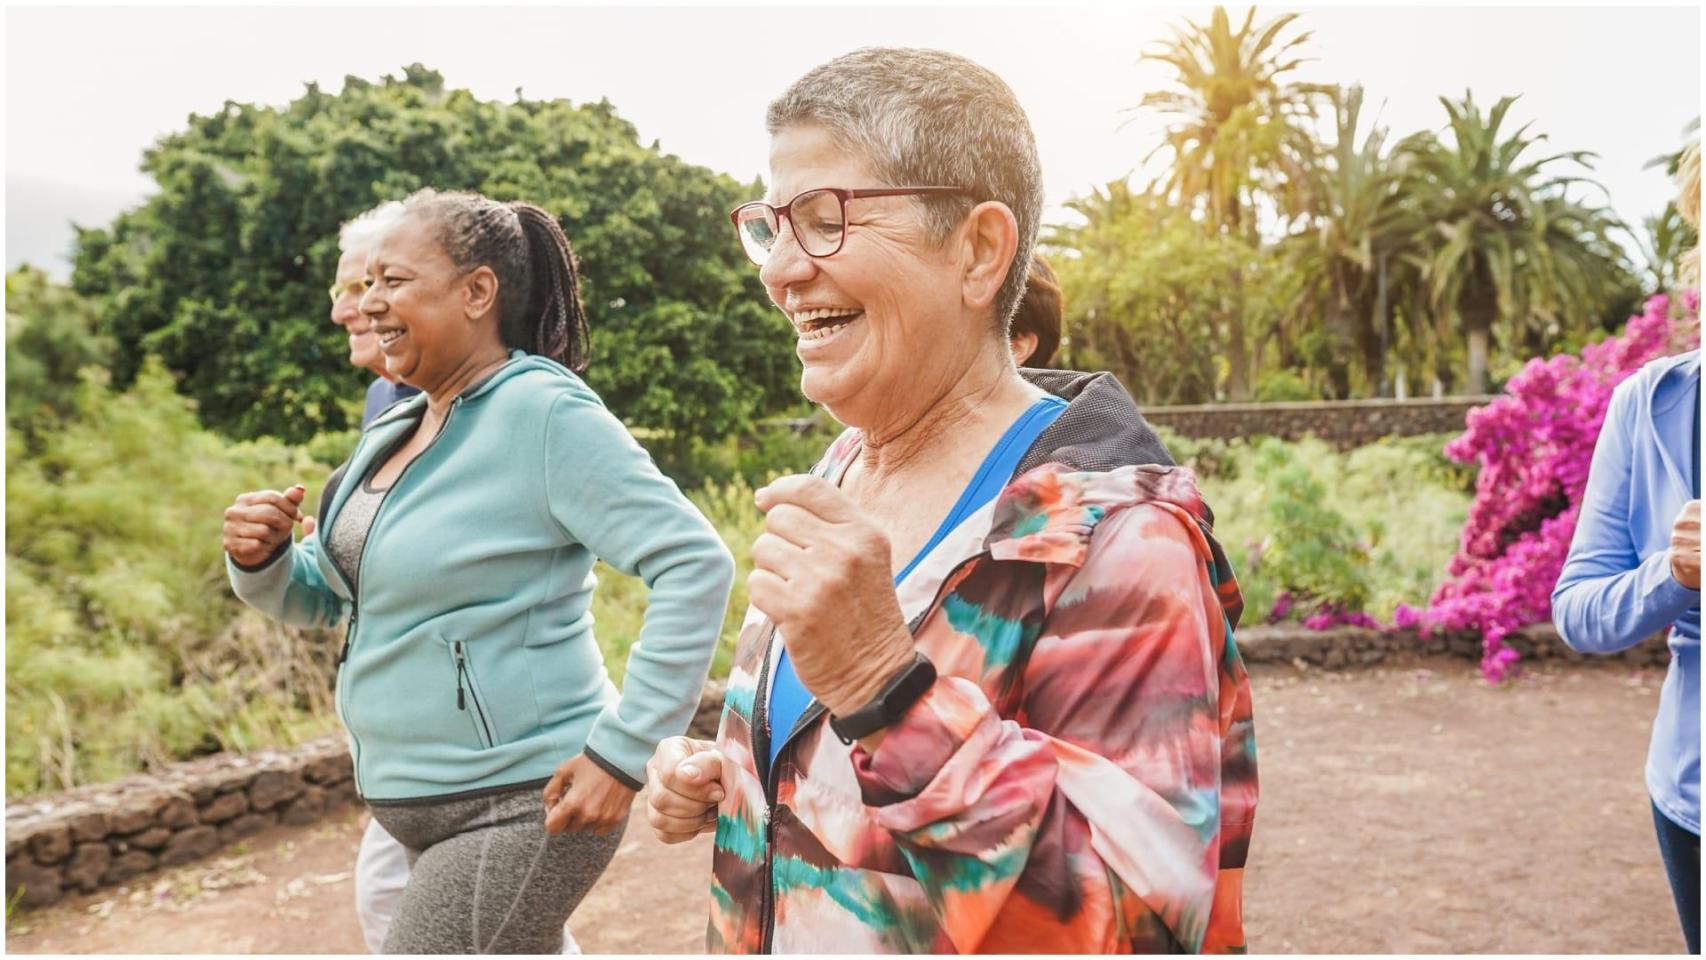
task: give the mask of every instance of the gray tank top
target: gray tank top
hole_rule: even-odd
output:
[[[330,558],[354,590],[358,591],[359,562],[374,519],[388,490],[376,490],[369,485],[370,474],[358,483],[346,499],[324,541]]]

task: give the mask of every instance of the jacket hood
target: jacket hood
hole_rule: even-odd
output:
[[[1016,469],[1020,475],[1045,462],[1059,463],[1080,471],[1104,471],[1127,465],[1154,464],[1171,467],[1175,463],[1161,441],[1139,411],[1132,398],[1117,378],[1108,372],[1089,373],[1061,370],[1021,369],[1021,376],[1037,387],[1068,401],[1068,408],[1040,435]]]
[[[1089,532],[1110,509],[1145,502],[1168,504],[1192,518],[1203,537],[1229,623],[1235,628],[1242,612],[1242,601],[1227,554],[1213,534],[1214,513],[1201,495],[1193,470],[1178,466],[1121,383],[1112,374],[1024,368],[1019,372],[1028,382],[1068,401],[1068,407],[1035,441],[1016,471],[1017,479],[1002,493],[989,543],[999,556],[1066,558],[1087,547]]]

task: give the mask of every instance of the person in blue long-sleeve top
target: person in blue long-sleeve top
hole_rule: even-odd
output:
[[[1566,643],[1577,651],[1615,653],[1665,631],[1672,656],[1652,734],[1645,774],[1660,845],[1690,953],[1699,953],[1700,879],[1700,581],[1699,470],[1700,356],[1698,351],[1652,361],[1615,389],[1594,453],[1577,527],[1552,602],[1554,622]]]

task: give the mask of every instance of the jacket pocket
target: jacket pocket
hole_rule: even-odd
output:
[[[455,673],[457,709],[465,713],[481,746],[488,749],[496,745],[497,739],[490,714],[480,693],[474,674],[472,660],[463,642],[459,640],[447,640],[447,645]]]

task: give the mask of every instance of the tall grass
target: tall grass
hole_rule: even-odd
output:
[[[130,390],[116,395],[92,372],[77,390],[70,415],[32,440],[8,427],[6,468],[7,566],[7,795],[104,780],[163,762],[214,750],[243,750],[331,728],[329,672],[337,647],[334,635],[282,629],[239,605],[227,587],[219,544],[222,509],[235,492],[297,481],[320,487],[327,468],[272,442],[231,444],[203,431],[163,370],[151,363]]]

